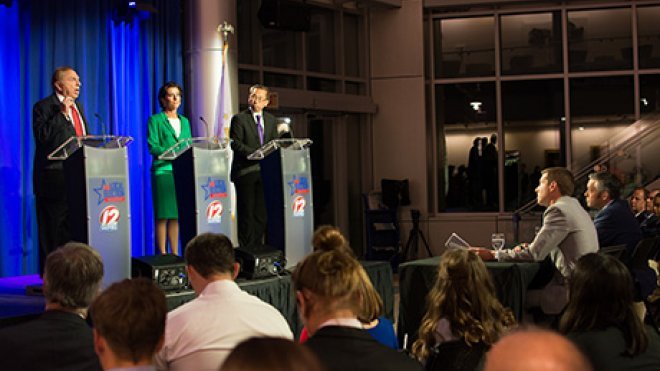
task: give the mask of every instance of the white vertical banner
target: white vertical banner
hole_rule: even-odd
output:
[[[229,134],[230,121],[233,114],[232,109],[232,100],[230,76],[227,64],[228,64],[228,43],[225,38],[223,45],[220,82],[218,90],[214,129],[212,131],[215,136],[221,139],[228,138]]]

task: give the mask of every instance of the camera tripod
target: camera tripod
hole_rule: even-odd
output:
[[[420,230],[419,225],[420,216],[421,214],[419,210],[415,209],[410,209],[413,226],[410,231],[408,240],[404,251],[402,257],[403,262],[408,258],[411,248],[413,249],[414,258],[417,258],[419,247],[419,242],[420,236],[423,243],[427,253],[429,257],[433,256],[430,250],[429,245],[422,231]]]

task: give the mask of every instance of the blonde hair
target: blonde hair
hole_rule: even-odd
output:
[[[469,346],[481,342],[490,345],[494,343],[504,331],[515,325],[515,319],[510,309],[505,309],[494,295],[495,289],[485,265],[477,255],[465,250],[450,250],[443,255],[438,270],[438,275],[434,285],[427,297],[427,311],[419,328],[419,338],[413,343],[412,352],[418,359],[427,359],[430,350],[436,345],[435,331],[438,323],[442,318],[449,321],[453,335],[462,339]]]
[[[314,251],[323,250],[321,251],[336,250],[334,249],[340,250],[354,256],[354,253],[345,237],[338,228],[330,225],[322,225],[316,229],[312,238],[312,246]]]
[[[304,293],[306,291],[312,293],[315,299],[312,304],[313,310],[322,311],[328,313],[343,309],[348,309],[358,317],[362,312],[364,299],[364,287],[371,284],[361,264],[350,255],[338,250],[331,250],[327,251],[317,251],[311,254],[298,264],[292,276],[295,289]]]
[[[369,323],[376,319],[383,314],[383,302],[380,296],[373,286],[371,280],[362,268],[358,272],[361,282],[360,288],[361,302],[361,308],[358,314],[358,319],[364,323]],[[312,244],[314,251],[329,251],[334,250],[356,257],[347,240],[338,228],[330,225],[322,225],[315,230],[312,240]]]

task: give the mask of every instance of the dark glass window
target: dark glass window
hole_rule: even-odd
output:
[[[564,105],[563,82],[559,78],[550,80],[510,81],[502,83],[502,111],[504,126],[505,167],[504,172],[505,194],[505,210],[513,211],[535,199],[535,194],[534,190],[538,185],[542,169],[553,166],[565,166],[565,156],[563,135],[564,115]]]
[[[569,44],[569,61],[570,71],[591,71],[632,69],[632,56],[631,11],[628,7],[624,9],[614,9],[579,11],[572,11],[568,13],[568,26],[567,33]]]
[[[335,53],[336,45],[335,36],[336,38],[335,26],[334,11],[322,8],[313,7],[311,13],[311,28],[307,35],[306,41],[307,51],[307,70],[316,72],[320,72],[333,74],[337,72],[336,67]]]
[[[633,80],[632,76],[618,76],[614,77],[601,77],[572,79],[570,83],[571,97],[571,120],[572,156],[573,168],[580,169],[586,166],[605,152],[604,150],[610,146],[609,141],[634,121],[634,107]]]
[[[271,87],[276,87],[296,89],[302,88],[302,80],[300,76],[267,72],[264,72],[264,85]]]
[[[364,73],[360,56],[362,55],[360,51],[364,49],[362,41],[360,37],[362,26],[361,18],[358,16],[350,14],[344,14],[343,20],[344,40],[344,61],[345,75],[355,77],[362,77]]]
[[[335,93],[339,91],[339,85],[337,80],[328,79],[312,77],[307,77],[307,89],[310,90],[315,91],[330,92]]]
[[[552,13],[545,13],[501,16],[502,74],[526,74],[556,72],[562,72],[562,45],[561,22],[561,13],[557,11]]]
[[[497,186],[497,146],[490,146],[490,137],[497,132],[495,96],[495,83],[472,83],[441,85],[436,85],[436,125],[440,143],[439,147],[444,148],[444,152],[438,153],[439,195],[439,211],[493,211],[498,209]],[[477,141],[476,147],[472,144]]]
[[[660,67],[660,7],[655,6],[653,7],[641,7],[637,8],[638,28],[639,68],[656,68]]]
[[[301,34],[293,31],[285,31],[262,28],[263,56],[263,65],[269,67],[274,67],[294,69],[300,69],[302,65],[302,57],[300,52],[301,48]]]
[[[493,76],[495,69],[494,32],[494,17],[479,17],[478,18],[444,19],[434,21],[435,65],[435,76],[440,77]]]

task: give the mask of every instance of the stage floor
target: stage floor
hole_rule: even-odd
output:
[[[45,303],[43,296],[28,296],[25,289],[29,286],[40,285],[43,283],[38,274],[24,276],[6,277],[0,277],[0,326],[4,326],[36,317],[43,312]]]

